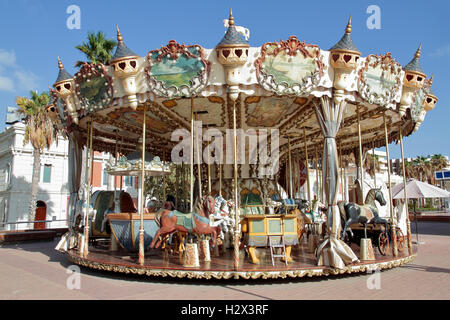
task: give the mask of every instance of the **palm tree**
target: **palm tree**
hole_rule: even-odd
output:
[[[30,209],[29,213],[30,221],[34,221],[35,217],[36,205],[41,163],[40,155],[44,148],[49,148],[53,142],[57,142],[57,135],[58,133],[46,111],[47,106],[50,101],[50,95],[46,92],[41,93],[40,95],[36,92],[31,91],[31,98],[23,97],[16,97],[16,103],[19,108],[19,112],[25,116],[24,121],[26,125],[24,139],[24,145],[31,143],[33,150],[33,167],[32,184],[30,205]]]
[[[428,177],[431,170],[430,162],[427,158],[423,156],[420,156],[416,158],[413,162],[416,167],[417,173],[418,171],[419,180],[422,181],[427,180],[427,176]]]
[[[117,42],[111,39],[106,39],[105,34],[101,31],[97,32],[97,34],[94,32],[88,32],[88,41],[80,45],[76,46],[76,48],[85,54],[88,61],[94,64],[101,63],[107,65],[112,58],[112,53],[113,49],[117,46]],[[84,62],[82,61],[77,61],[75,65],[77,67],[81,67]]]
[[[431,157],[431,163],[433,174],[433,181],[435,184],[434,172],[437,171],[444,169],[448,167],[449,163],[446,157],[445,157],[441,154],[436,154]]]

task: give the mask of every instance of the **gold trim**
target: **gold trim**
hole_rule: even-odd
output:
[[[362,273],[366,273],[367,271],[391,269],[409,263],[417,257],[417,253],[406,257],[389,261],[374,263],[370,263],[358,265],[350,265],[342,269],[333,268],[318,266],[309,269],[262,271],[218,271],[196,270],[157,269],[151,269],[144,267],[131,267],[108,264],[91,261],[69,253],[66,254],[70,261],[81,266],[103,271],[118,272],[128,274],[136,274],[146,276],[197,279],[247,279],[277,279],[296,278],[320,276],[326,276],[343,274]]]

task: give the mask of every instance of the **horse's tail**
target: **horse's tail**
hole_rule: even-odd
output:
[[[345,209],[345,204],[347,204],[343,201],[339,201],[337,204],[339,209],[341,220],[342,221],[346,221],[347,219],[347,217]]]

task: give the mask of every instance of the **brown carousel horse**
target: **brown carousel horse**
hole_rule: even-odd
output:
[[[152,242],[149,248],[158,248],[165,237],[177,231],[195,234],[213,235],[213,239],[212,246],[214,247],[216,242],[217,236],[220,232],[220,226],[214,227],[210,226],[209,215],[214,213],[215,209],[215,201],[214,197],[207,195],[197,203],[195,212],[187,214],[176,211],[177,210],[162,209],[157,212],[155,216],[155,220],[160,228],[156,233]]]

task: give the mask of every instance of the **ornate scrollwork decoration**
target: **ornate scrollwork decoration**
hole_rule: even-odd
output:
[[[191,45],[179,44],[174,40],[170,40],[168,45],[158,50],[152,50],[147,54],[148,66],[144,69],[149,87],[156,95],[169,98],[182,97],[189,97],[193,96],[199,92],[206,86],[211,66],[209,61],[205,59],[203,47],[196,45]]]
[[[102,64],[98,64],[84,63],[78,72],[74,75],[75,85],[75,93],[78,99],[78,105],[77,107],[80,118],[89,114],[109,107],[113,99],[113,95],[114,91],[113,86],[113,81],[112,77],[108,75],[106,67]]]
[[[267,43],[262,46],[260,57],[255,61],[256,73],[259,84],[266,90],[273,92],[279,95],[291,94],[296,95],[305,95],[310,93],[319,84],[320,80],[324,74],[325,64],[323,61],[323,57],[318,46],[299,41],[296,36],[291,36],[288,40],[284,41]],[[288,69],[284,70],[284,65],[288,65]]]
[[[380,105],[384,107],[395,104],[395,101],[400,99],[401,94],[403,73],[402,72],[402,66],[393,59],[390,53],[383,55],[369,55],[366,59],[365,63],[358,71],[359,78],[358,83],[358,90],[362,98],[371,104]]]

